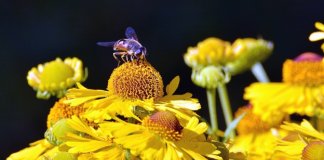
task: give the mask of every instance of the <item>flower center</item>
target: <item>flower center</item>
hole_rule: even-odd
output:
[[[286,60],[283,65],[283,81],[289,83],[296,84],[300,84],[310,86],[315,86],[319,85],[324,84],[324,61],[322,61],[322,57],[312,53],[305,53],[292,60]]]
[[[151,131],[168,140],[172,140],[175,141],[180,140],[182,136],[181,132],[183,128],[180,124],[178,120],[175,115],[174,116],[171,112],[165,111],[160,111],[156,113],[155,113],[149,117],[144,118],[142,125],[149,129]]]
[[[47,122],[47,127],[49,128],[53,125],[58,121],[61,119],[65,118],[69,118],[73,116],[73,115],[80,116],[83,112],[84,114],[85,109],[81,106],[70,106],[63,103],[63,102],[65,99],[64,97],[54,104],[54,105],[51,109],[49,115],[48,113]]]
[[[124,63],[120,66],[115,69],[111,75],[108,81],[108,91],[113,94],[118,95],[126,99],[148,99],[152,98],[156,99],[162,97],[164,93],[163,92],[163,83],[162,78],[158,71],[154,70],[156,69],[150,65],[147,61],[143,60],[133,61]]]
[[[40,78],[42,83],[47,84],[51,84],[53,83],[58,84],[61,82],[65,82],[67,78],[73,77],[74,73],[74,70],[68,65],[63,62],[59,61],[54,61],[46,64]]]

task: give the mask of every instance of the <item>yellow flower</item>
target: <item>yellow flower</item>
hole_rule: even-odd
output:
[[[215,145],[207,141],[203,133],[208,129],[206,123],[200,123],[196,117],[192,117],[186,125],[183,128],[173,113],[165,111],[160,111],[144,119],[141,125],[122,122],[105,122],[100,124],[100,128],[107,134],[111,134],[114,138],[114,142],[121,145],[125,148],[129,149],[132,154],[136,156],[138,155],[141,159],[147,160],[152,159],[162,159],[166,160],[171,159],[175,160],[180,159],[207,159],[207,157],[213,159],[223,159],[219,156],[220,152]]]
[[[308,122],[308,121],[304,120],[303,121],[299,126],[298,124],[285,122],[285,124],[281,126],[284,129],[291,132],[290,134],[278,142],[278,146],[276,148],[277,151],[282,153],[287,157],[291,159],[300,159],[315,160],[324,159],[324,155],[322,154],[324,151],[324,133],[321,133],[314,129],[312,125]]]
[[[290,114],[297,113],[301,115],[313,116],[315,115],[320,116],[324,114],[324,99],[320,98],[324,95],[324,62],[320,56],[312,53],[305,53],[293,60],[286,60],[283,66],[283,83],[254,83],[245,89],[244,98],[250,101],[253,106],[253,113],[261,116],[261,119],[265,121],[270,121],[282,119],[285,115]]]
[[[64,101],[72,106],[82,105],[87,109],[83,116],[84,117],[89,120],[97,123],[107,119],[116,118],[117,115],[121,115],[128,118],[132,117],[139,121],[150,112],[158,110],[165,110],[173,112],[183,120],[189,120],[192,115],[197,115],[191,110],[196,110],[200,109],[200,105],[196,99],[191,98],[192,94],[188,93],[180,95],[174,95],[180,80],[178,76],[174,78],[166,88],[166,95],[163,96],[163,85],[161,75],[146,61],[139,60],[141,61],[133,61],[124,63],[113,71],[108,82],[108,91],[88,89],[79,84],[77,89],[70,89],[67,94],[68,100]]]
[[[242,134],[238,136],[234,139],[233,143],[230,147],[230,152],[234,152],[235,153],[240,152],[245,154],[248,160],[284,160],[288,158],[286,158],[281,154],[274,151],[275,148],[278,140],[288,134],[285,131],[279,130],[272,128],[267,131],[254,133]]]
[[[101,128],[95,129],[87,125],[87,123],[82,121],[76,116],[72,116],[72,118],[67,120],[67,124],[72,128],[82,134],[66,133],[65,140],[63,144],[67,146],[64,151],[71,154],[77,154],[77,158],[86,160],[87,159],[97,159],[101,160],[112,159],[110,160],[119,159],[125,159],[127,151],[121,147],[115,144],[111,136],[103,134],[103,130]]]
[[[316,28],[320,30],[320,31],[315,32],[311,33],[310,37],[309,35],[309,40],[312,41],[316,41],[324,39],[324,25],[322,23],[318,22],[316,22],[315,25]],[[321,46],[321,48],[323,51],[324,53],[324,42]]]
[[[276,122],[269,124],[271,123],[261,120],[261,118],[257,115],[253,114],[252,110],[253,108],[253,106],[252,105],[249,105],[241,107],[235,112],[235,117],[237,117],[244,113],[246,114],[241,120],[238,124],[236,128],[239,135],[245,134],[256,133],[266,132],[270,130],[270,128],[278,126],[281,124],[281,121]]]
[[[44,64],[40,64],[36,67],[33,67],[28,73],[27,77],[28,83],[33,89],[37,91],[37,98],[47,99],[52,96],[62,97],[65,93],[66,89],[70,88],[78,82],[83,82],[87,77],[82,65],[82,61],[75,57],[73,58],[67,58],[63,61],[59,58],[55,59],[54,61],[48,62]]]
[[[231,58],[232,56],[232,61],[228,62],[226,66],[231,74],[234,75],[241,73],[250,68],[256,63],[265,60],[272,52],[273,48],[273,44],[272,42],[261,39],[248,38],[244,38],[240,39],[240,38],[234,41],[231,47],[232,47],[232,52]]]
[[[206,66],[213,65],[217,66],[222,65],[227,62],[230,58],[231,49],[230,43],[214,37],[210,37],[198,43],[199,44],[195,47],[189,47],[187,51],[188,52],[184,54],[184,58],[185,62],[189,67],[198,69],[202,68]]]
[[[30,144],[30,147],[28,147],[10,155],[7,159],[8,160],[35,160],[40,159],[44,156],[42,155],[45,154],[53,149],[54,146],[52,145],[44,139],[40,140],[39,140]]]
[[[73,115],[80,116],[84,113],[85,109],[83,106],[76,106],[72,107],[68,105],[63,103],[64,100],[66,100],[65,96],[63,99],[62,97],[59,101],[55,102],[54,106],[51,108],[49,113],[47,117],[47,128],[49,128],[55,124],[58,121],[65,118],[69,118],[73,116]]]

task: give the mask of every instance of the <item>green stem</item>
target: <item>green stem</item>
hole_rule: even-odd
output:
[[[266,72],[263,67],[261,63],[259,62],[258,62],[252,66],[251,70],[253,74],[259,82],[268,82],[270,81],[266,73]]]
[[[209,109],[209,113],[211,125],[211,133],[216,133],[218,130],[217,112],[216,109],[216,89],[214,88],[212,89],[206,89],[208,104]]]
[[[230,102],[228,96],[227,89],[225,83],[219,83],[218,87],[218,91],[220,98],[220,100],[223,112],[225,118],[226,126],[228,127],[233,120],[232,112]],[[234,133],[231,133],[231,137],[234,137]]]
[[[226,86],[224,83],[219,83],[218,87],[218,91],[220,98],[220,100],[222,107],[225,119],[226,124],[227,126],[231,123],[233,119],[232,115],[231,106],[229,100],[227,91]]]

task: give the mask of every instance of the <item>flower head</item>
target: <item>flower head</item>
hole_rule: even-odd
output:
[[[175,92],[179,84],[179,77],[174,78],[166,87],[166,94],[163,96],[163,83],[160,75],[148,62],[142,61],[132,61],[123,64],[114,70],[108,81],[108,91],[88,89],[79,84],[77,89],[70,89],[67,94],[68,99],[64,102],[73,106],[77,106],[82,104],[87,110],[83,116],[89,120],[97,123],[108,119],[115,118],[119,115],[127,118],[131,117],[139,121],[141,121],[139,114],[157,111],[169,111],[175,113],[181,120],[189,120],[191,116],[196,115],[192,110],[196,110],[200,108],[200,105],[196,99],[191,98],[191,94],[187,93],[180,95],[174,95]],[[141,108],[143,112],[139,113],[137,108]]]
[[[313,160],[318,159],[323,159],[324,157],[322,153],[323,153],[324,149],[324,134],[315,130],[311,124],[308,121],[304,120],[303,121],[300,125],[286,122],[285,124],[281,126],[284,129],[290,131],[290,134],[285,137],[278,142],[278,146],[276,148],[277,151],[282,153],[287,157],[297,159]]]
[[[185,62],[189,67],[199,69],[206,66],[213,65],[217,66],[222,65],[231,58],[229,56],[231,52],[230,45],[230,43],[217,38],[211,37],[210,37],[198,43],[199,44],[195,47],[189,47],[187,51],[188,52],[184,54],[184,58]]]
[[[236,111],[235,116],[236,117],[237,117],[244,113],[246,113],[246,114],[238,124],[237,127],[237,131],[239,135],[253,133],[257,133],[266,132],[270,130],[270,128],[275,127],[275,126],[280,124],[281,121],[277,122],[277,124],[275,123],[271,123],[261,120],[261,118],[257,115],[253,114],[252,110],[253,108],[253,106],[252,105],[249,105],[241,107]]]
[[[196,117],[192,117],[184,127],[180,127],[178,120],[168,112],[157,112],[149,117],[147,121],[143,121],[142,125],[116,122],[106,122],[101,124],[100,127],[105,131],[109,132],[105,134],[112,134],[116,143],[121,145],[125,148],[130,150],[132,154],[137,155],[142,159],[206,159],[207,157],[213,159],[222,159],[218,156],[220,152],[214,144],[207,141],[203,133],[207,130],[207,125],[204,123],[198,123],[198,119]]]
[[[254,83],[245,89],[244,98],[250,101],[254,107],[252,112],[262,117],[262,120],[269,121],[274,119],[281,118],[288,114],[296,113],[301,115],[314,116],[314,115],[321,116],[324,112],[324,102],[322,98],[324,91],[323,74],[324,76],[324,63],[319,56],[308,53],[305,53],[308,55],[303,54],[294,60],[287,60],[283,66],[283,83]]]
[[[49,128],[53,125],[58,121],[65,118],[70,118],[74,115],[79,116],[81,116],[83,112],[84,114],[85,108],[82,106],[76,106],[72,107],[68,105],[63,103],[64,100],[66,100],[66,98],[61,98],[59,101],[55,102],[54,106],[50,109],[50,111],[47,117],[47,128]]]
[[[40,64],[36,67],[34,67],[29,71],[27,76],[28,84],[32,87],[37,91],[37,98],[47,99],[52,96],[62,97],[67,89],[70,88],[78,82],[83,82],[87,77],[82,65],[82,61],[75,57],[73,58],[66,58],[63,62],[59,57],[53,61],[48,62],[44,64]]]
[[[318,30],[321,30],[316,32],[311,33],[310,37],[309,35],[309,40],[312,41],[316,41],[324,39],[324,26],[321,22],[317,22],[316,21],[315,26]],[[321,46],[321,48],[323,51],[324,53],[324,42]]]
[[[250,68],[256,63],[265,60],[272,52],[273,48],[273,44],[272,42],[261,39],[248,38],[244,38],[242,39],[238,39],[234,41],[231,47],[232,47],[232,54],[233,60],[231,61],[227,64],[226,65],[232,75],[237,75],[235,74],[241,73]]]
[[[163,83],[162,78],[158,71],[156,71],[154,67],[151,66],[151,64],[144,60],[138,60],[140,61],[127,62],[123,64],[114,70],[110,77],[108,81],[108,85],[107,89],[113,95],[117,95],[126,99],[141,99],[141,100],[153,98],[154,99],[161,98],[163,95]]]
[[[261,160],[265,159],[278,160],[288,160],[290,159],[286,158],[280,154],[275,152],[275,150],[278,139],[282,138],[287,135],[287,132],[286,132],[282,130],[275,129],[271,129],[269,130],[264,132],[260,132],[244,134],[238,135],[233,142],[230,147],[230,152],[232,152],[236,153],[240,152],[245,154],[248,160]]]

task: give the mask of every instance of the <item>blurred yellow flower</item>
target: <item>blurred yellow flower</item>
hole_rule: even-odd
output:
[[[275,149],[278,140],[285,136],[287,133],[284,131],[272,128],[267,131],[263,132],[255,132],[257,133],[250,132],[252,133],[238,135],[234,140],[229,149],[230,151],[231,152],[236,153],[240,152],[245,154],[248,160],[289,160],[280,153],[276,153],[274,149]]]
[[[191,159],[204,160],[208,158],[215,159],[223,159],[219,156],[220,152],[213,143],[206,141],[204,133],[208,128],[205,122],[200,123],[196,117],[192,117],[186,125],[183,128],[173,113],[165,111],[160,111],[144,119],[141,125],[139,124],[135,124],[119,122],[105,122],[100,124],[100,128],[108,134],[112,134],[116,143],[121,145],[125,148],[129,149],[132,154],[137,155],[143,160],[158,159],[163,159],[167,160],[170,159],[174,160],[187,159]]]
[[[66,58],[63,62],[59,57],[53,61],[48,62],[44,64],[40,64],[36,67],[34,67],[28,72],[27,79],[28,83],[33,89],[37,91],[37,98],[47,99],[52,96],[62,97],[67,89],[70,88],[78,82],[82,82],[86,79],[87,75],[86,70],[83,69],[82,61],[75,57],[73,58]]]
[[[319,30],[321,30],[316,32],[311,33],[310,37],[309,35],[309,40],[312,41],[316,41],[324,39],[324,24],[320,22],[315,22],[315,27]],[[324,42],[321,46],[321,48],[323,51],[324,53]]]
[[[278,127],[281,123],[282,121],[279,119],[273,119],[273,122],[270,123],[266,121],[261,120],[260,116],[253,114],[252,109],[253,111],[253,107],[252,105],[248,105],[246,106],[240,107],[235,113],[235,117],[239,117],[240,115],[245,113],[246,114],[241,120],[238,124],[236,128],[239,136],[240,135],[253,133],[255,134],[269,131],[270,129],[274,127]],[[275,120],[279,120],[280,121],[275,121]]]
[[[298,124],[285,122],[285,124],[281,126],[284,130],[290,131],[290,134],[278,142],[278,146],[276,147],[276,151],[278,151],[284,154],[287,158],[294,159],[298,159],[317,160],[324,159],[324,133],[319,132],[313,128],[313,127],[308,121],[304,120],[303,121],[299,126]]]
[[[174,78],[166,88],[166,95],[163,95],[163,86],[162,79],[158,71],[157,71],[146,61],[134,61],[130,62],[126,62],[114,70],[108,81],[108,91],[88,89],[79,84],[77,89],[70,89],[67,94],[68,99],[64,102],[73,106],[83,105],[87,109],[83,116],[84,117],[89,120],[97,123],[107,119],[116,118],[117,115],[121,115],[127,118],[131,117],[139,121],[150,112],[161,110],[166,110],[175,113],[182,120],[188,121],[192,115],[197,115],[192,111],[200,109],[200,105],[196,99],[192,98],[190,93],[186,93],[181,95],[174,95],[175,92],[179,84],[180,79],[178,76]],[[143,108],[140,112],[134,107]]]
[[[184,59],[186,64],[190,67],[193,68],[200,69],[206,66],[212,65],[217,66],[224,65],[227,61],[231,59],[230,54],[231,56],[231,47],[229,42],[221,40],[221,39],[213,37],[210,37],[198,43],[196,47],[189,47],[187,51],[184,55]]]
[[[245,89],[244,99],[249,100],[253,107],[253,113],[260,116],[263,121],[270,121],[280,119],[286,115],[296,113],[301,115],[314,116],[320,116],[324,114],[324,99],[320,98],[324,96],[324,62],[321,56],[311,53],[305,53],[293,60],[286,60],[283,66],[283,83],[254,83]]]
[[[241,73],[249,69],[255,64],[264,60],[272,53],[273,47],[273,43],[269,41],[263,40],[265,39],[244,38],[239,38],[234,41],[231,47],[232,52],[231,50],[232,55],[231,56],[232,61],[228,62],[226,66],[231,74],[234,75]]]

